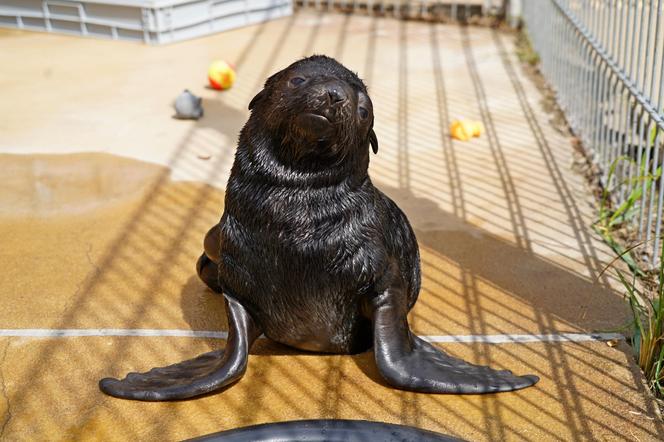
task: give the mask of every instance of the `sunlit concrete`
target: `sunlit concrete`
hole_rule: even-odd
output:
[[[337,58],[367,80],[374,103],[380,150],[372,159],[371,179],[404,209],[416,230],[423,258],[423,291],[409,319],[415,331],[423,335],[587,332],[612,329],[625,323],[625,303],[601,269],[613,256],[592,233],[593,207],[582,178],[571,171],[572,153],[568,136],[555,131],[540,104],[541,94],[522,72],[514,54],[511,35],[492,30],[310,12],[261,25],[169,46],[157,47],[29,33],[0,31],[0,239],[1,292],[0,328],[126,328],[226,330],[223,302],[197,280],[193,267],[206,229],[218,220],[237,135],[248,114],[246,106],[268,75],[308,53],[325,53]],[[253,423],[309,418],[358,418],[410,424],[474,440],[657,439],[663,430],[625,345],[613,349],[604,343],[468,344],[443,345],[448,351],[473,361],[540,375],[538,386],[516,393],[475,397],[433,396],[392,390],[381,384],[368,353],[354,357],[303,354],[263,341],[253,352],[246,377],[230,389],[199,400],[164,404],[131,403],[103,396],[96,388],[97,378],[176,361],[223,345],[223,340],[91,337],[55,339],[0,338],[1,438],[10,440],[71,439],[126,440],[175,440]],[[206,65],[214,58],[224,58],[238,65],[238,81],[230,91],[221,93],[205,88]],[[185,87],[204,97],[205,117],[197,122],[171,120],[173,98]],[[446,129],[454,117],[482,120],[487,132],[468,143],[451,141]]]

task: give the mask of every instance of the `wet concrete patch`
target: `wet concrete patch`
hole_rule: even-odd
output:
[[[3,184],[0,188],[0,217],[23,217],[70,216],[95,210],[101,210],[140,199],[143,195],[167,170],[155,165],[107,154],[80,153],[67,155],[0,155],[0,180]]]
[[[100,153],[50,156],[4,156],[1,175],[8,174],[12,189],[1,191],[13,195],[0,217],[0,231],[4,241],[0,260],[5,276],[0,283],[4,300],[0,322],[2,328],[39,328],[115,327],[174,328],[205,327],[212,329],[225,322],[225,315],[211,313],[222,304],[195,276],[195,261],[202,251],[202,239],[208,228],[218,221],[223,207],[223,193],[205,184],[171,182],[168,168]],[[38,185],[48,189],[39,194],[34,189]],[[201,305],[201,300],[209,298],[209,304]],[[198,315],[196,311],[206,311],[208,315]]]

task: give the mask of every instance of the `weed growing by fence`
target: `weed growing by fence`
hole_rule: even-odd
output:
[[[644,373],[650,389],[660,398],[664,398],[664,259],[660,259],[657,282],[657,291],[654,298],[649,291],[638,289],[637,276],[633,273],[631,278],[618,269],[614,269],[617,275],[626,291],[626,297],[630,307],[631,315],[631,321],[626,327],[633,349],[638,364]]]
[[[639,366],[643,371],[651,390],[659,397],[664,397],[664,259],[659,259],[659,266],[655,282],[655,290],[640,288],[639,279],[647,276],[632,255],[633,250],[645,244],[644,240],[630,247],[625,247],[615,236],[615,231],[622,226],[629,223],[638,211],[643,195],[648,195],[651,187],[656,184],[661,175],[661,166],[651,175],[646,168],[646,161],[640,161],[641,166],[637,177],[619,182],[611,189],[607,186],[602,189],[598,220],[593,224],[593,228],[616,253],[618,258],[628,265],[631,275],[627,274],[614,266],[615,260],[606,267],[613,267],[625,291],[625,296],[630,308],[631,316],[630,322],[623,328],[632,344],[634,354]],[[613,208],[610,197],[624,184],[633,189],[621,204]],[[621,162],[635,163],[633,159],[624,156],[618,158],[612,163],[607,176],[607,183],[613,182],[616,170]],[[660,253],[664,255],[664,247]]]
[[[613,187],[606,186],[602,188],[598,220],[593,224],[593,228],[603,239],[629,267],[633,274],[640,277],[647,276],[641,268],[632,255],[632,248],[627,249],[615,236],[616,230],[630,223],[637,214],[644,194],[648,195],[651,188],[661,176],[661,166],[651,175],[646,168],[646,161],[641,161],[639,173],[635,178],[627,178],[619,182]],[[623,162],[635,164],[634,160],[626,156],[622,156],[615,159],[610,166],[607,177],[607,183],[613,183],[617,167]],[[618,207],[613,207],[611,196],[615,194],[623,186],[633,189]]]

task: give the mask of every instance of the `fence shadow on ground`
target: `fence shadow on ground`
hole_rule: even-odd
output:
[[[595,248],[580,208],[563,172],[567,157],[556,152],[527,94],[503,41],[506,37],[493,31],[318,13],[304,14],[261,26],[239,59],[239,72],[254,76],[256,82],[245,90],[247,102],[269,73],[308,52],[332,52],[343,62],[361,71],[372,89],[381,148],[370,171],[376,184],[399,204],[413,221],[421,248],[424,274],[423,290],[409,321],[419,334],[549,333],[586,330],[609,325],[623,312],[621,298],[603,281],[596,281],[602,255]],[[543,377],[538,387],[513,394],[476,397],[431,396],[386,389],[375,369],[372,352],[350,357],[304,354],[263,340],[252,352],[247,378],[222,393],[194,401],[160,404],[126,402],[104,397],[96,389],[95,378],[171,362],[223,345],[222,340],[160,340],[123,338],[118,345],[106,346],[105,341],[89,338],[87,353],[76,353],[66,344],[45,345],[30,361],[31,366],[8,391],[14,405],[7,430],[19,416],[40,414],[40,421],[32,425],[32,434],[44,436],[48,424],[58,427],[58,420],[79,422],[80,427],[70,427],[69,437],[86,436],[87,421],[108,419],[114,431],[99,434],[128,440],[169,433],[177,439],[231,426],[300,418],[339,418],[380,419],[452,432],[471,439],[499,440],[523,437],[524,429],[551,440],[625,437],[616,428],[628,426],[648,439],[659,436],[650,421],[638,421],[611,408],[597,397],[615,396],[605,385],[620,386],[623,402],[644,414],[655,415],[652,408],[640,409],[638,398],[645,392],[636,373],[629,379],[614,374],[613,366],[627,361],[625,353],[587,344],[448,345],[449,351],[477,363],[514,367]],[[120,322],[123,328],[171,328],[182,320],[195,330],[224,330],[223,301],[195,278],[194,263],[201,251],[203,234],[219,219],[224,193],[206,184],[171,182],[169,170],[164,170],[101,259],[61,319],[62,329],[78,321],[99,328]],[[204,130],[213,129],[234,138],[245,115],[220,103],[206,103],[206,118],[192,128],[171,161],[170,169],[186,169],[206,183],[228,172],[230,150],[203,161],[196,157],[199,150],[212,148]],[[446,131],[453,112],[479,117],[486,127],[486,136],[474,144],[463,145],[450,141]],[[76,368],[75,376],[43,373],[43,367],[57,367],[64,358]],[[76,418],[61,410],[43,417],[45,402],[76,411]],[[501,72],[488,72],[480,66],[497,53]],[[100,373],[85,371],[90,358],[103,362]],[[517,111],[520,124],[503,119]],[[485,84],[491,74],[500,78],[498,83]],[[539,423],[540,415],[553,427]]]

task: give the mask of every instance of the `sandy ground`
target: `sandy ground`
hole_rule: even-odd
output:
[[[568,137],[554,130],[540,105],[541,94],[522,73],[514,55],[512,37],[493,30],[308,12],[265,24],[164,47],[154,47],[43,34],[0,31],[0,203],[1,329],[143,329],[226,330],[223,302],[195,278],[194,266],[206,230],[218,220],[237,135],[248,114],[246,106],[267,76],[306,54],[323,53],[336,57],[367,81],[374,104],[380,151],[371,161],[371,179],[403,208],[417,232],[423,260],[423,291],[409,319],[414,330],[421,335],[492,335],[606,331],[625,323],[625,304],[607,276],[599,273],[612,254],[589,230],[594,214],[582,178],[571,171],[572,151]],[[224,392],[196,400],[174,403],[136,403],[106,397],[97,390],[98,378],[171,363],[223,345],[223,340],[167,337],[106,337],[64,338],[0,337],[0,439],[14,440],[175,440],[250,424],[304,418],[352,418],[409,424],[473,440],[658,440],[663,429],[624,342],[613,348],[602,342],[567,343],[445,344],[444,349],[468,360],[541,376],[538,386],[518,392],[483,396],[438,396],[397,391],[386,387],[374,368],[371,352],[355,356],[326,356],[301,353],[263,340],[253,348],[246,377]],[[226,58],[238,66],[238,83],[223,94],[204,87],[207,64],[214,58]],[[184,87],[204,97],[205,117],[197,122],[173,121],[171,102]],[[450,140],[447,130],[450,120],[461,117],[483,121],[487,132],[467,144]]]

